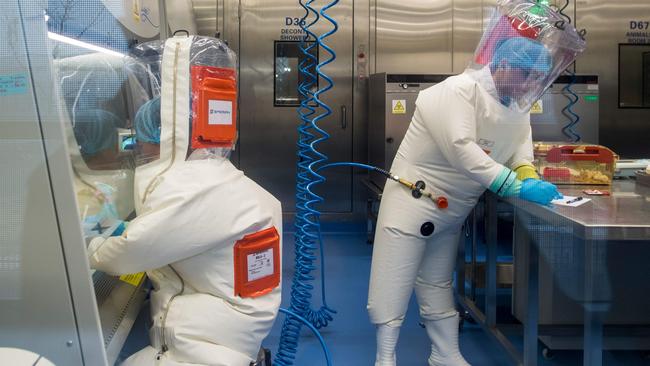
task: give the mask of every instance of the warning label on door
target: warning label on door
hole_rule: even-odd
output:
[[[406,101],[404,100],[392,100],[392,113],[395,114],[406,114]]]
[[[248,282],[256,280],[273,274],[274,267],[273,258],[273,248],[266,249],[268,250],[247,255]]]
[[[542,100],[538,100],[538,101],[534,103],[530,111],[531,114],[543,114],[543,104]]]

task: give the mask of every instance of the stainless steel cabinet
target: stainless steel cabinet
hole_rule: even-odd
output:
[[[282,201],[284,213],[294,211],[295,199],[296,150],[297,132],[299,121],[295,105],[287,104],[280,106],[274,100],[275,91],[276,41],[300,43],[300,28],[297,23],[304,13],[294,0],[270,1],[262,0],[240,0],[240,37],[239,42],[240,74],[240,136],[238,148],[239,166],[247,175]],[[353,65],[352,60],[353,33],[352,20],[352,0],[344,0],[329,11],[339,24],[339,30],[325,42],[336,51],[336,60],[323,68],[323,72],[334,79],[334,87],[322,96],[322,100],[332,108],[332,113],[329,117],[322,119],[320,125],[331,135],[331,139],[319,145],[319,150],[328,155],[331,161],[351,161],[353,129],[352,118]],[[348,167],[326,171],[327,182],[317,188],[317,192],[326,198],[320,208],[325,212],[350,212],[352,208],[352,171]],[[332,25],[322,18],[314,29],[319,34],[324,34]],[[297,73],[295,60],[283,64],[285,73]],[[326,60],[330,55],[322,48],[318,51],[320,61]],[[327,84],[322,78],[318,83],[323,87]]]

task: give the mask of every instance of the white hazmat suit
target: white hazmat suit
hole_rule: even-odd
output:
[[[549,8],[522,0],[502,1],[476,53],[474,62],[463,74],[451,77],[440,83],[419,93],[413,118],[392,165],[391,174],[413,181],[424,181],[427,190],[448,199],[448,209],[439,209],[428,199],[415,199],[409,190],[390,180],[386,183],[380,207],[373,252],[368,304],[370,321],[377,325],[377,343],[376,366],[392,366],[396,365],[395,348],[411,294],[415,290],[421,316],[432,344],[428,363],[432,366],[460,366],[468,364],[460,353],[458,345],[458,315],[453,302],[452,277],[461,225],[483,192],[488,188],[500,195],[521,197],[536,202],[547,203],[559,193],[553,185],[539,180],[531,164],[533,156],[529,109],[553,81],[584,48],[584,43],[572,27],[557,23],[559,16]]]
[[[162,74],[160,140],[160,157],[135,169],[135,199],[137,215],[122,235],[104,241],[99,238],[92,241],[89,250],[91,267],[113,274],[125,274],[146,271],[154,286],[151,298],[152,327],[150,331],[151,345],[128,359],[124,365],[199,365],[248,366],[255,360],[262,341],[268,334],[278,312],[281,292],[278,282],[259,295],[243,297],[236,293],[235,278],[239,263],[236,258],[236,243],[246,236],[275,228],[278,236],[276,245],[260,254],[266,261],[251,278],[252,258],[248,257],[249,280],[263,277],[267,269],[279,277],[281,242],[281,207],[279,201],[234,167],[228,159],[216,155],[209,149],[189,149],[191,137],[190,126],[190,53],[193,37],[175,37],[166,42],[162,59]]]
[[[457,314],[454,306],[452,290],[452,276],[460,227],[479,197],[506,165],[512,168],[533,161],[529,115],[512,112],[497,101],[471,74],[477,73],[484,77],[490,77],[488,69],[478,71],[471,71],[452,77],[437,85],[421,92],[416,102],[415,114],[391,168],[391,173],[411,179],[425,181],[438,194],[448,197],[449,207],[445,210],[439,210],[428,200],[413,198],[410,192],[395,182],[388,180],[382,199],[374,244],[368,307],[371,320],[374,324],[390,324],[390,328],[400,328],[414,285],[421,313],[428,331],[437,326],[452,333],[452,326],[457,333]],[[453,335],[442,335],[444,342],[455,342]]]

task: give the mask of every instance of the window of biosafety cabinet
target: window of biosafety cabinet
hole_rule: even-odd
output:
[[[650,44],[619,44],[619,108],[646,108],[650,109]]]
[[[317,78],[311,78],[300,73],[299,65],[305,65],[310,64],[308,70],[311,75],[315,75],[315,67],[318,61],[318,48],[313,41],[304,42],[296,41],[276,41],[274,49],[274,106],[298,106],[304,98],[299,91],[299,86],[305,82],[312,82],[310,89],[313,93],[318,87],[318,82]],[[308,49],[313,58],[308,57],[301,49],[301,45]]]

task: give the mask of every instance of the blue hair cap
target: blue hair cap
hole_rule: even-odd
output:
[[[117,132],[116,128],[119,124],[119,118],[112,113],[99,109],[79,110],[75,116],[74,126],[73,127],[75,138],[80,148],[81,153],[87,156],[93,156],[100,152],[117,146]]]
[[[525,70],[540,72],[546,74],[550,73],[552,66],[552,59],[549,51],[544,45],[537,41],[524,37],[514,37],[501,42],[495,51],[492,60],[492,65],[496,67],[500,65],[504,60],[513,67]]]
[[[134,123],[136,135],[136,140],[138,141],[156,144],[160,144],[161,124],[160,110],[161,106],[160,97],[153,98],[141,106],[136,114]]]

